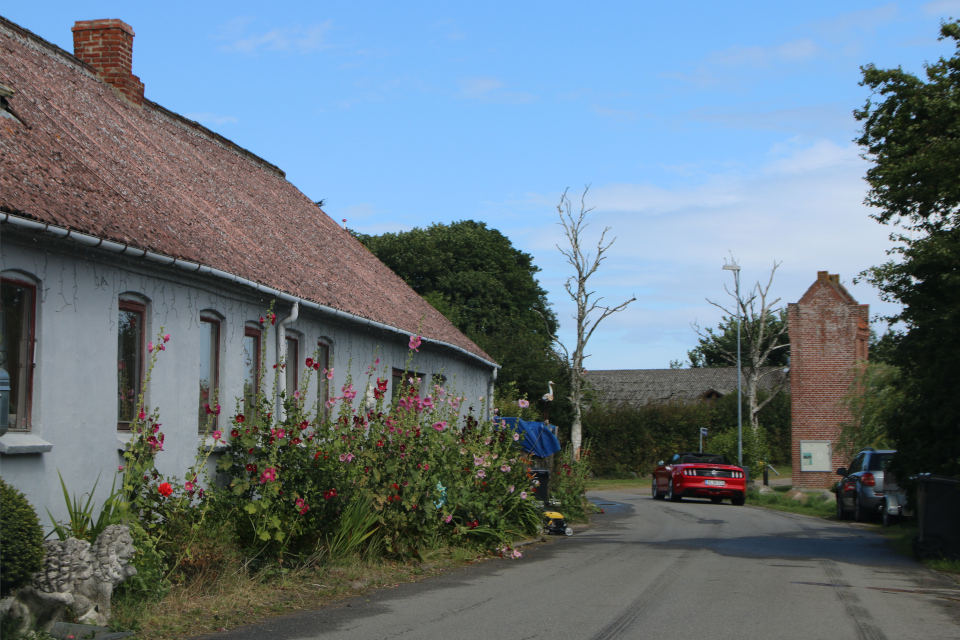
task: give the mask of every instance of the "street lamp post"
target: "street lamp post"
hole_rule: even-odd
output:
[[[735,293],[737,305],[737,406],[738,428],[738,465],[743,467],[742,438],[742,386],[741,382],[742,378],[741,355],[741,312],[739,292],[739,276],[740,266],[734,262],[731,264],[724,264],[723,269],[733,271],[735,280]]]

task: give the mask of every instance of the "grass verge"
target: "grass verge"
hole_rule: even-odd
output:
[[[134,630],[139,640],[185,638],[261,621],[267,618],[300,610],[321,608],[343,598],[367,593],[373,590],[421,580],[451,569],[490,558],[467,549],[452,547],[424,553],[423,562],[366,561],[356,558],[325,562],[312,559],[290,569],[272,568],[250,575],[239,565],[224,570],[212,581],[208,575],[189,584],[176,585],[162,600],[153,602],[116,599],[113,606],[113,629]]]
[[[774,494],[761,494],[757,491],[748,491],[746,499],[746,503],[753,506],[757,506],[775,510],[808,515],[825,518],[835,518],[835,504],[831,501],[824,501],[820,499],[818,494],[810,494],[805,502],[794,500],[786,494],[790,487],[776,487]]]
[[[912,546],[913,540],[919,534],[916,522],[912,520],[906,520],[883,530],[883,535],[897,552],[905,556],[914,557]],[[949,575],[960,583],[960,559],[924,559],[923,563],[933,569]]]
[[[603,478],[587,478],[586,491],[632,491],[649,492],[651,484],[651,477],[640,477],[638,478],[615,479]]]

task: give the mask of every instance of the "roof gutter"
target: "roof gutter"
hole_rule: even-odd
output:
[[[87,234],[52,225],[31,220],[0,211],[0,223],[8,223],[22,229],[69,239],[83,245],[137,258],[142,258],[151,262],[167,266],[172,266],[191,273],[210,275],[234,284],[251,289],[293,304],[298,304],[345,321],[369,327],[374,329],[407,337],[413,334],[392,326],[291,295],[237,275],[204,265],[147,251]],[[456,345],[435,339],[421,337],[423,342],[443,347],[455,351],[496,371],[500,366]]]

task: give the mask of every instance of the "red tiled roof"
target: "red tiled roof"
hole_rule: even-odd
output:
[[[140,109],[123,100],[83,62],[20,27],[0,18],[0,82],[17,92],[8,104],[24,125],[0,117],[0,210],[222,270],[302,298],[413,333],[419,330],[424,337],[450,343],[488,361],[494,361],[288,181],[279,169],[210,131],[147,100]]]

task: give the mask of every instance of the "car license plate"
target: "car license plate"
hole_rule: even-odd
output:
[[[720,480],[708,479],[709,480],[705,480],[705,484],[709,486],[725,486],[725,482],[724,480]]]

